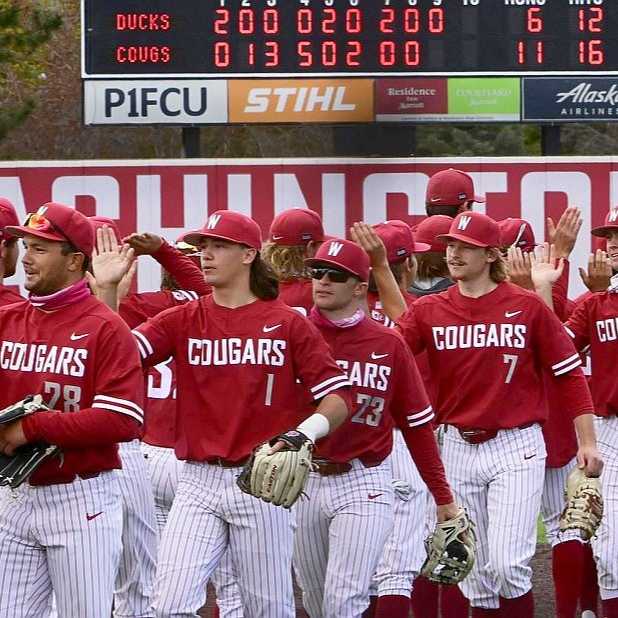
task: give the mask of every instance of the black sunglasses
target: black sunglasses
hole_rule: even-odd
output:
[[[342,283],[346,282],[352,275],[347,272],[331,268],[319,267],[321,268],[313,268],[310,270],[312,279],[321,280],[326,274],[331,282]]]

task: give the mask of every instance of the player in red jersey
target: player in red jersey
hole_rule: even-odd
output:
[[[114,585],[121,551],[122,507],[115,469],[120,467],[117,443],[134,439],[139,433],[143,415],[141,405],[143,383],[139,359],[129,330],[121,319],[91,295],[83,275],[93,247],[92,228],[86,217],[69,207],[50,202],[28,217],[24,226],[9,226],[8,232],[24,239],[23,262],[29,299],[0,308],[0,407],[8,406],[31,394],[41,394],[52,411],[38,411],[24,420],[13,422],[0,430],[0,450],[7,454],[22,444],[41,441],[60,446],[64,457],[49,460],[30,477],[30,482],[12,491],[5,489],[0,494],[0,561],[7,566],[0,576],[0,617],[49,615],[51,596],[54,591],[60,616],[110,617]]]
[[[460,170],[451,168],[437,172],[429,180],[426,192],[426,212],[429,218],[435,215],[446,215],[453,218],[458,214],[472,209],[472,204],[485,202],[484,198],[476,195],[472,178],[466,173]]]
[[[591,384],[597,422],[599,447],[605,463],[602,479],[604,500],[604,513],[600,528],[592,543],[597,565],[604,618],[618,618],[618,511],[615,498],[618,486],[618,387],[614,378],[618,357],[618,277],[614,276],[607,291],[590,295],[578,304],[565,326],[578,350],[589,349],[593,370]],[[606,238],[608,251],[618,255],[618,208],[609,213],[603,226],[591,230],[594,235]]]
[[[345,369],[352,384],[352,400],[355,411],[345,424],[318,444],[315,453],[318,470],[310,474],[306,487],[308,499],[297,506],[298,526],[295,537],[294,567],[303,593],[304,605],[310,615],[336,618],[361,616],[369,604],[369,586],[392,528],[394,492],[390,454],[393,447],[393,430],[395,425],[402,431],[405,441],[435,499],[440,520],[451,518],[458,512],[444,475],[431,425],[433,413],[411,355],[397,333],[367,318],[361,309],[369,275],[369,261],[365,252],[352,241],[332,239],[321,245],[314,257],[306,261],[312,271],[315,306],[311,312],[311,319],[327,341],[338,364]],[[376,615],[391,618],[408,615],[411,580],[404,581],[403,607],[401,596],[383,595],[378,602]],[[422,514],[415,525],[421,524]]]
[[[269,237],[263,248],[263,258],[271,267],[279,280],[280,299],[287,304],[308,315],[313,305],[312,286],[304,260],[313,256],[322,242],[326,239],[321,219],[317,213],[311,210],[298,208],[292,208],[281,213],[275,217],[270,226]]]
[[[16,212],[12,204],[8,199],[0,197],[0,306],[23,300],[19,294],[3,284],[4,279],[15,274],[16,266],[19,252],[18,248],[17,239],[5,230],[6,226],[14,226],[19,225],[19,220]]]
[[[426,349],[437,393],[438,422],[445,424],[443,455],[451,486],[477,525],[478,552],[474,570],[460,586],[471,603],[473,616],[498,615],[505,617],[532,618],[534,613],[529,562],[536,548],[536,521],[540,506],[546,455],[540,424],[547,419],[541,368],[549,369],[560,386],[557,390],[568,423],[573,417],[579,437],[578,463],[591,475],[599,475],[602,464],[596,447],[590,394],[580,367],[581,362],[555,316],[537,295],[506,282],[506,270],[499,252],[500,236],[497,222],[481,213],[467,212],[456,216],[446,237],[448,270],[457,284],[446,292],[419,299],[407,312],[383,256],[376,249],[381,244],[368,226],[356,224],[352,233],[373,254],[375,274],[386,309],[398,320],[398,326],[413,351]]]
[[[250,218],[232,211],[213,212],[202,229],[184,236],[187,243],[200,247],[206,282],[213,286],[213,294],[190,304],[164,312],[133,331],[145,365],[154,364],[173,355],[177,365],[177,426],[176,455],[186,462],[161,544],[157,573],[157,589],[154,606],[158,616],[193,616],[204,603],[205,584],[229,546],[247,615],[274,618],[295,616],[290,569],[293,539],[291,513],[241,493],[235,480],[254,447],[295,426],[314,442],[336,428],[347,418],[349,380],[337,366],[317,330],[298,313],[277,299],[277,282],[260,258],[261,236],[259,226]],[[299,399],[301,385],[317,403],[317,411],[304,421]]]

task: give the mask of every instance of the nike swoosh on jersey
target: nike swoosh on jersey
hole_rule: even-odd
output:
[[[520,310],[519,311],[505,312],[505,317],[507,318],[511,318],[516,316],[522,313],[524,311]]]
[[[388,353],[384,354],[380,354],[372,353],[371,355],[371,359],[374,360],[378,360],[384,358],[388,356]]]
[[[264,333],[268,333],[273,331],[281,327],[281,324],[277,324],[273,326],[265,326],[263,327],[263,331]]]
[[[78,335],[74,333],[73,332],[70,336],[70,340],[73,341],[81,340],[82,339],[89,336],[89,333]]]
[[[277,236],[273,235],[272,238],[274,240],[278,240],[283,238],[283,236]]]

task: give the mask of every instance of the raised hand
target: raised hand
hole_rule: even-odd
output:
[[[97,289],[117,286],[129,270],[135,258],[134,250],[126,244],[119,246],[114,234],[110,227],[104,226],[97,230],[97,241],[95,249],[93,251],[92,261],[93,271]]]
[[[530,253],[531,273],[531,277],[535,288],[537,289],[553,285],[561,277],[564,267],[564,258],[558,258],[556,254],[557,253],[555,247],[547,242],[535,247],[534,252]]]
[[[583,222],[581,211],[578,207],[568,207],[564,212],[560,218],[556,226],[552,218],[547,218],[548,236],[549,243],[555,246],[555,254],[556,258],[568,258],[573,249]]]
[[[531,266],[530,253],[522,251],[519,247],[512,246],[507,249],[507,259],[510,282],[525,289],[534,290],[534,286],[531,275]]]
[[[375,232],[370,225],[363,222],[356,222],[350,229],[351,238],[366,251],[369,256],[372,268],[383,266],[388,266],[386,249],[382,240]]]
[[[605,251],[597,248],[597,252],[589,254],[587,273],[583,268],[579,267],[579,274],[585,286],[592,292],[601,292],[607,290],[610,284],[610,280],[613,273],[610,259]]]
[[[155,234],[149,233],[133,233],[123,239],[123,242],[129,245],[134,251],[136,256],[143,255],[151,255],[157,251],[163,244],[163,239]]]

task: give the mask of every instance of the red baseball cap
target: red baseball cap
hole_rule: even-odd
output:
[[[444,215],[434,215],[424,219],[413,229],[414,233],[415,239],[430,246],[429,251],[443,253],[446,251],[446,245],[437,238],[448,233],[454,218]]]
[[[319,215],[314,211],[302,208],[292,208],[281,213],[275,217],[271,224],[269,234],[269,239],[277,245],[287,246],[304,245],[311,241],[316,241],[320,242],[325,240],[322,221]]]
[[[485,202],[485,199],[474,194],[474,187],[472,178],[466,173],[460,170],[451,168],[437,172],[429,180],[426,195],[426,205],[449,206],[455,206],[460,205],[467,201],[480,202]]]
[[[7,198],[0,197],[0,241],[11,239],[13,236],[9,233],[5,231],[5,227],[10,226],[19,226],[19,219],[16,211],[12,203]]]
[[[616,208],[611,209],[606,216],[604,225],[591,230],[591,233],[596,236],[603,237],[607,237],[609,233],[614,231],[618,231],[618,207],[614,207]]]
[[[93,226],[87,217],[73,208],[59,203],[49,202],[40,207],[36,213],[29,214],[23,226],[7,226],[7,231],[14,236],[20,237],[31,235],[48,240],[62,242],[69,242],[81,252],[90,258],[94,244]]]
[[[524,252],[528,252],[533,251],[536,245],[534,233],[529,222],[519,218],[508,218],[498,222],[501,236],[501,245],[509,247],[514,246],[519,248]]]
[[[428,251],[430,248],[429,244],[415,242],[414,236],[412,230],[408,224],[400,220],[391,220],[374,225],[373,228],[377,234],[382,240],[386,248],[388,262],[391,264],[400,263],[414,253]]]
[[[211,214],[202,229],[191,231],[182,236],[179,240],[194,246],[199,246],[201,239],[205,237],[216,238],[239,244],[245,245],[260,251],[262,244],[261,230],[258,224],[251,218],[243,214],[229,210],[220,210]]]
[[[500,229],[497,222],[487,215],[477,212],[467,211],[469,212],[460,213],[452,222],[448,233],[438,236],[438,239],[447,241],[452,240],[457,240],[472,245],[485,248],[501,246]]]
[[[94,230],[95,238],[96,240],[96,233],[99,228],[102,228],[107,225],[113,231],[117,241],[120,244],[122,244],[122,237],[116,221],[110,218],[99,216],[92,216],[88,218],[92,225]]]
[[[323,243],[318,249],[314,257],[303,260],[307,265],[312,266],[319,264],[327,264],[346,271],[356,276],[363,282],[367,282],[369,278],[370,264],[369,256],[360,246],[353,242],[345,239],[334,238]]]

